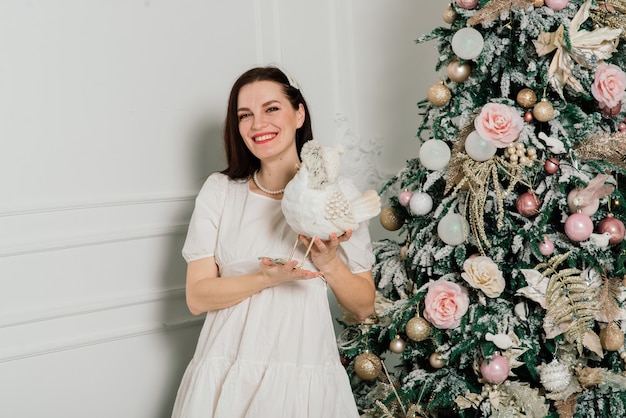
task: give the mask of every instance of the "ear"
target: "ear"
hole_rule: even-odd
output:
[[[303,125],[306,117],[306,113],[304,107],[302,103],[300,103],[298,109],[296,110],[297,116],[296,114],[297,120],[297,129],[301,128]]]

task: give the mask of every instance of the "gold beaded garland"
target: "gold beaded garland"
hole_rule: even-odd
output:
[[[428,338],[431,331],[431,327],[429,323],[424,319],[418,316],[415,316],[408,321],[405,328],[405,332],[410,339],[417,342],[422,341]]]
[[[361,379],[366,380],[372,380],[379,376],[382,370],[382,364],[380,359],[374,354],[367,350],[357,356],[355,360],[354,368],[355,372]]]
[[[449,88],[445,85],[443,81],[440,81],[429,88],[428,93],[428,99],[431,104],[438,107],[444,106],[448,104],[451,98],[451,92]]]
[[[519,105],[525,108],[530,108],[535,105],[537,101],[537,97],[535,93],[532,89],[528,88],[524,88],[518,92],[516,100]]]
[[[554,109],[552,105],[547,101],[548,100],[544,98],[534,106],[533,111],[533,115],[535,119],[541,122],[546,122],[552,119],[554,115]]]
[[[508,158],[510,163],[513,165],[519,165],[528,167],[532,166],[537,159],[537,152],[536,148],[532,147],[526,148],[524,144],[520,142],[510,143],[506,149],[505,147],[504,154],[505,158]]]

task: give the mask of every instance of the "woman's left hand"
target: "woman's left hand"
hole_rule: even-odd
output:
[[[337,250],[340,243],[347,241],[352,237],[352,230],[348,230],[343,234],[339,236],[335,233],[331,233],[328,240],[322,240],[318,237],[314,237],[314,243],[311,249],[310,256],[313,263],[321,272],[328,271],[339,259],[337,254]],[[300,235],[300,241],[308,248],[312,240],[303,235]]]

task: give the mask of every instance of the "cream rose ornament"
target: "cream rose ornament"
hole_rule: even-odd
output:
[[[469,302],[467,291],[464,287],[452,282],[442,279],[433,282],[429,285],[428,292],[424,300],[425,306],[423,313],[425,319],[440,329],[452,329],[459,326],[462,318],[468,310]]]
[[[517,139],[523,127],[524,122],[519,112],[513,108],[503,104],[493,103],[487,103],[482,108],[480,114],[474,119],[474,127],[482,139],[492,142],[497,148],[505,148]]]
[[[503,291],[505,287],[505,281],[501,272],[498,267],[489,257],[483,256],[468,258],[463,265],[464,272],[460,276],[473,287],[482,291],[488,298],[497,298]]]
[[[626,94],[626,74],[621,68],[616,65],[603,63],[598,66],[594,74],[594,81],[591,87],[591,92],[593,96],[598,102],[601,108],[607,107],[612,108],[620,104],[623,100]]]

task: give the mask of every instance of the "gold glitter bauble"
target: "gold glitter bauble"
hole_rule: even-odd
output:
[[[524,88],[518,92],[516,100],[519,105],[525,108],[530,108],[535,105],[537,101],[537,97],[534,91],[528,88]]]
[[[453,60],[448,64],[447,69],[447,75],[449,79],[455,82],[460,83],[466,80],[469,78],[471,70],[469,65],[466,63],[461,64],[459,60]]]
[[[415,316],[408,321],[405,328],[405,333],[411,340],[416,341],[422,341],[428,338],[431,331],[431,327],[428,321],[418,316]]]
[[[390,341],[389,347],[390,351],[394,352],[394,353],[398,354],[402,353],[405,350],[406,346],[406,342],[399,336],[401,335],[396,335],[394,339]]]
[[[451,92],[449,88],[444,85],[443,81],[440,81],[429,88],[428,93],[428,101],[434,106],[442,107],[448,104],[451,98]]]
[[[532,1],[535,8],[540,8],[544,6],[544,0],[536,0]]]
[[[434,352],[429,358],[430,365],[434,368],[438,369],[443,368],[446,364],[445,360],[443,358],[440,353],[436,352]]]
[[[554,107],[545,99],[543,99],[535,105],[532,112],[535,119],[541,122],[546,122],[552,119],[554,115]]]
[[[403,220],[398,216],[392,206],[387,206],[381,210],[380,217],[379,215],[381,225],[386,229],[390,231],[395,231],[401,228],[403,224]]]
[[[452,6],[451,6],[444,10],[442,17],[444,22],[450,24],[454,22],[457,16],[456,12]]]
[[[380,359],[374,354],[368,351],[365,351],[356,357],[354,367],[355,372],[361,379],[366,380],[372,380],[379,376],[382,370],[382,364]]]
[[[615,322],[610,322],[605,328],[600,331],[599,335],[601,344],[604,349],[608,351],[617,351],[623,346],[624,342],[624,334]]]

